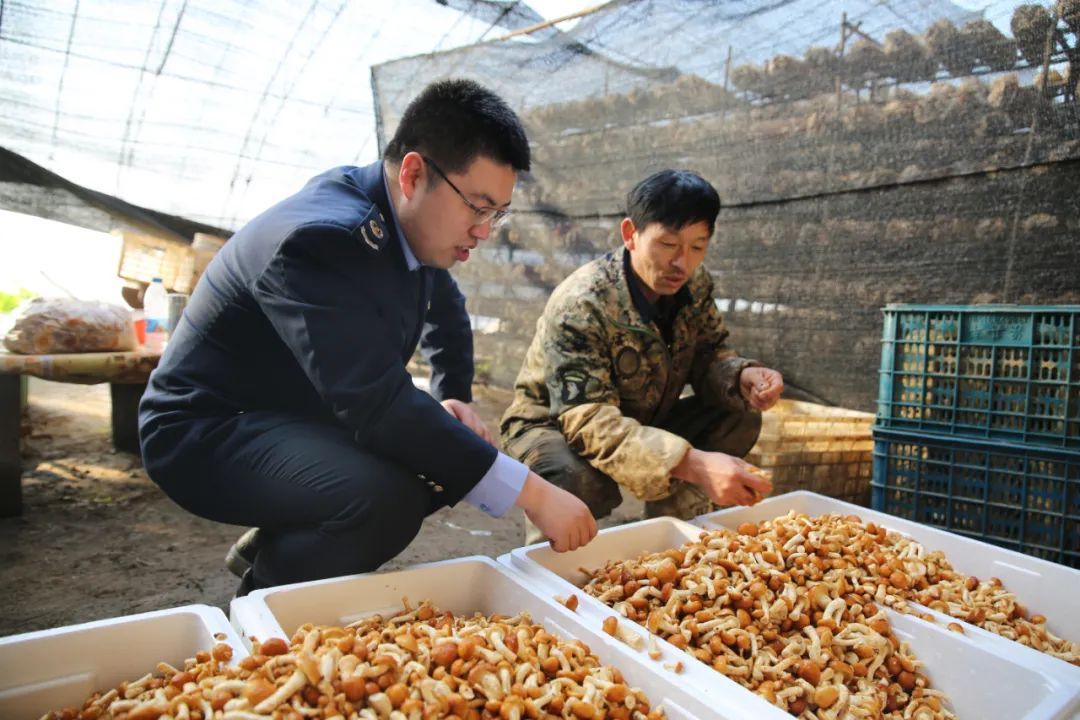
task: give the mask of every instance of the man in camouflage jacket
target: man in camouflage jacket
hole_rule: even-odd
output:
[[[646,502],[646,515],[689,518],[723,504],[751,504],[772,487],[741,460],[758,438],[761,411],[775,404],[784,386],[781,374],[740,356],[726,345],[728,334],[714,301],[712,277],[702,264],[721,204],[714,188],[695,173],[665,170],[642,181],[628,196],[628,215],[620,226],[625,247],[580,267],[555,289],[541,318],[515,385],[515,398],[501,421],[504,449],[546,479],[580,496],[598,519],[608,514],[622,501],[618,485]],[[688,382],[695,393],[681,398]],[[541,537],[530,530],[530,542]]]

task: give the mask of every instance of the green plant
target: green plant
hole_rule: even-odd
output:
[[[20,288],[16,293],[8,293],[0,291],[0,314],[11,312],[13,310],[25,300],[35,297],[36,294],[24,288]]]

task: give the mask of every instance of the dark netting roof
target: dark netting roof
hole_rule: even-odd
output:
[[[712,169],[707,163],[734,152],[770,152],[765,132],[731,139],[737,113],[751,113],[755,122],[776,124],[815,123],[804,143],[825,144],[813,136],[832,120],[854,113],[847,122],[872,123],[875,116],[967,104],[954,110],[975,112],[989,100],[1000,111],[1031,110],[1030,88],[1046,84],[1047,105],[1057,107],[1070,98],[1069,56],[1076,53],[1076,37],[1068,15],[1054,23],[1049,7],[992,1],[979,14],[947,0],[741,0],[736,2],[628,0],[609,3],[568,31],[545,37],[494,41],[392,61],[376,66],[372,75],[382,142],[396,125],[415,88],[435,79],[463,75],[487,84],[509,100],[530,125],[541,186],[544,172],[575,184],[572,175],[607,166],[612,182],[572,188],[564,203],[540,202],[542,210],[554,205],[570,214],[618,213],[623,194],[637,171],[622,175],[621,168],[651,168],[657,158],[693,159],[712,179],[727,175],[729,203],[810,194],[889,180],[881,177],[828,177],[829,172],[785,190],[759,187],[765,177],[731,178],[721,164]],[[563,159],[558,153],[578,135],[587,151]],[[912,180],[929,173],[916,161]],[[993,83],[1003,86],[990,98]]]
[[[586,17],[572,29],[559,35],[522,43],[496,42],[391,62],[376,73],[385,113],[399,112],[398,103],[408,100],[410,79],[462,73],[486,81],[522,109],[615,93],[625,93],[658,79],[673,79],[673,73],[693,74],[723,85],[727,66],[762,62],[781,53],[800,57],[812,46],[835,46],[840,38],[840,23],[844,13],[866,33],[884,39],[885,32],[902,29],[919,34],[939,19],[961,25],[979,15],[946,0],[854,0],[840,3],[827,0],[741,0],[720,3],[697,0],[652,0],[635,2],[614,2]]]

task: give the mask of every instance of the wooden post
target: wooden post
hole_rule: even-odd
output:
[[[21,420],[26,401],[26,392],[27,384],[25,376],[14,374],[0,374],[0,517],[9,517],[22,515],[21,470]]]
[[[121,451],[140,455],[140,446],[138,436],[138,405],[147,386],[147,383],[110,383],[112,440],[114,448]]]

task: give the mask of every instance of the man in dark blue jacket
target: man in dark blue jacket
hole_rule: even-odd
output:
[[[201,278],[140,405],[140,436],[144,461],[151,478],[182,507],[211,520],[260,528],[239,593],[253,588],[373,570],[405,549],[429,513],[463,499],[498,517],[517,504],[560,551],[580,547],[596,534],[596,523],[583,503],[495,449],[486,426],[471,407],[472,336],[463,298],[447,269],[466,258],[507,214],[517,173],[530,167],[529,147],[519,119],[498,96],[470,81],[446,81],[430,85],[409,105],[383,159],[369,166],[333,168],[247,224],[220,251]],[[405,366],[418,343],[433,367],[430,395],[415,388]]]

